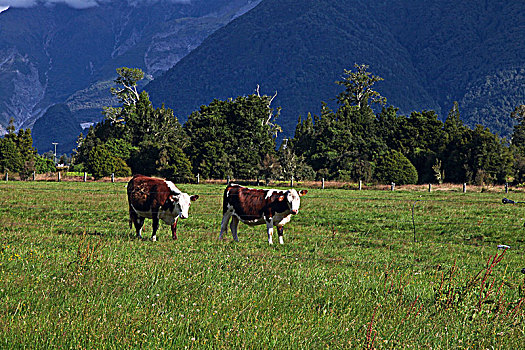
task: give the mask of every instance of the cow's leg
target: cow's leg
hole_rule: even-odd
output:
[[[230,211],[226,211],[223,215],[222,221],[221,224],[221,230],[220,234],[219,239],[222,239],[224,233],[228,234],[227,233],[228,228],[227,230],[228,223],[232,214]]]
[[[273,238],[272,240],[273,232],[273,219],[271,218],[267,219],[266,218],[267,231],[268,237],[268,241],[271,246],[273,243]]]
[[[176,217],[172,225],[171,224],[172,235],[172,239],[177,239],[176,231],[178,219],[178,217]]]
[[[136,231],[136,236],[138,239],[142,239],[142,235],[141,234],[144,224],[145,218],[143,217],[139,217],[140,216],[136,215],[133,221]]]
[[[279,238],[279,242],[280,244],[284,244],[283,236],[284,226],[278,226],[277,229],[278,234]]]
[[[137,216],[134,210],[133,210],[130,205],[129,210],[129,228],[132,229],[133,225],[136,220]]]
[[[231,220],[230,227],[234,241],[238,242],[239,241],[237,233],[238,226],[239,222],[239,218],[237,216],[233,216]]]
[[[129,222],[130,230],[134,225],[136,232],[136,236],[138,239],[142,239],[142,235],[141,234],[145,219],[137,214],[131,206],[129,208],[129,215],[130,217]]]
[[[158,214],[155,214],[155,212],[152,216],[152,222],[153,220],[152,228],[153,226],[152,238],[151,236],[152,241],[156,241],[157,239],[156,237],[156,233],[158,229],[159,225],[159,221]]]

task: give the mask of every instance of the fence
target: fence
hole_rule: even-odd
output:
[[[201,180],[198,173],[195,179],[195,184],[218,183],[222,183],[226,184],[232,182],[248,185],[257,186],[277,186],[294,187],[297,185],[304,186],[308,188],[319,188],[323,189],[336,188],[352,189],[361,191],[366,189],[395,191],[396,189],[401,190],[418,190],[416,191],[428,190],[428,192],[448,190],[455,191],[459,189],[465,194],[469,188],[473,192],[494,191],[501,191],[508,193],[511,188],[510,184],[506,183],[502,185],[467,185],[467,183],[459,184],[438,184],[402,185],[397,185],[393,182],[390,184],[364,184],[360,179],[357,183],[351,182],[331,181],[327,181],[323,178],[319,181],[295,181],[293,177],[288,181],[275,181],[269,182],[261,181],[259,178],[250,180],[240,179],[233,179],[228,176],[227,179],[219,179]],[[131,177],[124,177],[116,178],[113,172],[110,176],[96,180],[86,172],[81,175],[60,171],[55,173],[37,174],[34,171],[28,181],[49,181],[90,182],[94,181],[103,182],[128,182]],[[3,180],[7,182],[11,181],[22,180],[20,175],[14,177],[10,176],[9,172],[5,172]],[[512,191],[521,191],[521,187],[514,187]]]
[[[307,239],[320,244],[334,244],[364,247],[405,245],[416,251],[420,247],[430,246],[447,247],[460,247],[469,246],[490,249],[508,249],[525,255],[525,246],[521,237],[523,230],[523,221],[520,217],[521,208],[519,200],[513,203],[502,201],[499,195],[508,191],[509,187],[494,187],[489,197],[479,198],[471,192],[471,197],[461,195],[453,199],[420,199],[417,191],[404,191],[402,198],[388,191],[373,193],[369,191],[356,191],[326,192],[319,186],[319,191],[305,199],[299,215],[293,219],[285,235],[293,240]],[[25,200],[16,200],[14,193],[12,201],[0,196],[0,224],[7,232],[18,229],[31,230],[37,225],[45,226],[45,231],[53,234],[107,236],[120,232],[132,235],[128,230],[126,196],[124,186],[97,189],[62,185],[44,186],[34,186],[25,181],[21,189],[4,182],[0,189],[7,194],[14,189],[22,192],[17,197]],[[189,222],[210,222],[213,233],[206,230],[198,231],[212,239],[217,239],[221,218],[220,205],[223,193],[198,193],[209,202],[197,211],[192,208]],[[292,259],[312,259],[352,265],[373,265],[379,262],[299,255],[284,253],[280,257]],[[471,239],[460,235],[471,232],[499,233],[488,240]],[[342,216],[342,210],[319,207],[319,203],[329,207],[337,203],[343,203],[342,208],[348,208],[350,214]],[[421,264],[402,263],[399,268],[422,268]],[[461,193],[461,184],[440,189]],[[478,215],[474,208],[489,208],[493,211]],[[426,192],[425,186],[411,186],[406,189],[416,188],[419,193]],[[50,202],[36,200],[32,201],[30,197],[51,198]],[[308,229],[298,232],[293,228],[301,224]],[[58,207],[56,203],[63,194],[65,199]],[[522,273],[521,267],[513,269],[513,273]],[[353,214],[351,210],[362,211],[363,215]],[[479,269],[482,264],[464,268]],[[350,198],[345,193],[354,193]]]

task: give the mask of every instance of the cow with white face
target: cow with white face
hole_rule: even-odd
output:
[[[159,225],[159,219],[171,226],[172,234],[172,239],[177,239],[176,230],[178,218],[185,219],[189,217],[189,209],[192,201],[198,200],[199,196],[195,195],[191,196],[179,190],[171,181],[139,175],[135,175],[129,182],[127,188],[127,192],[129,207],[129,224],[131,229],[134,224],[138,238],[142,238],[141,232],[144,224],[145,218],[150,218],[153,222],[153,227],[152,240],[156,242],[156,235]]]
[[[279,243],[284,245],[283,232],[284,225],[290,221],[292,216],[298,213],[300,205],[300,197],[306,194],[307,190],[296,191],[295,189],[285,190],[253,189],[240,186],[235,184],[227,185],[227,187],[224,192],[223,203],[223,217],[219,239],[222,239],[223,233],[227,233],[227,227],[231,217],[231,222],[230,226],[234,240],[238,241],[237,229],[239,221],[251,226],[266,224],[269,244],[273,244],[273,230],[276,226],[279,237]]]

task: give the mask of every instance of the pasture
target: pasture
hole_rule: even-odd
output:
[[[501,191],[480,192],[405,190],[388,191],[309,188],[302,200],[300,212],[285,226],[284,245],[268,245],[264,226],[239,226],[239,243],[233,242],[230,231],[224,241],[218,241],[222,211],[222,185],[179,185],[180,190],[201,196],[190,208],[190,219],[178,221],[178,240],[172,241],[168,225],[161,224],[157,242],[137,240],[129,228],[125,183],[21,182],[0,182],[0,347],[9,348],[214,348],[524,348],[525,274],[521,273],[525,265],[525,204],[501,204],[503,196],[518,201],[525,200],[525,193],[516,190],[506,194]],[[146,220],[144,238],[151,236],[151,220]],[[511,247],[506,251],[498,248],[502,243]]]

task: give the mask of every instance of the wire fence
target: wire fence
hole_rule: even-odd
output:
[[[300,215],[290,224],[316,228],[316,233],[306,234],[301,230],[287,230],[286,236],[291,240],[308,237],[319,242],[334,242],[358,245],[410,245],[414,247],[435,246],[468,246],[498,250],[509,249],[525,256],[525,244],[520,238],[523,234],[523,219],[519,217],[520,202],[509,203],[495,198],[461,198],[461,204],[454,198],[415,199],[410,194],[400,198],[395,197],[354,195],[350,197],[343,194],[326,194],[320,191],[304,200]],[[8,185],[5,181],[0,187],[0,226],[5,230],[34,229],[36,224],[56,234],[72,234],[101,236],[122,235],[131,236],[128,226],[128,213],[125,185],[114,188],[70,188]],[[198,194],[214,204],[189,213],[199,223],[193,224],[212,239],[218,237],[222,212],[222,193],[207,191]],[[455,235],[457,229],[475,232],[482,228],[488,228],[495,231],[506,231],[513,240],[493,238],[470,241]],[[383,266],[382,262],[283,254],[280,258],[293,259],[309,259],[354,265]],[[342,210],[330,211],[330,206],[335,202],[348,202],[351,211],[352,204],[367,209],[369,215],[336,217]],[[436,265],[411,264],[390,262],[389,266],[414,269],[437,269]],[[480,214],[483,207],[494,206],[492,213],[505,209],[505,213],[485,220],[491,213]],[[441,234],[433,234],[430,239],[426,239],[426,228],[440,226]],[[374,209],[379,203],[385,205],[379,211],[383,217],[374,216]],[[37,194],[48,199],[39,203],[31,202]],[[377,232],[387,232],[397,231],[393,237],[373,234]],[[456,214],[445,218],[440,214],[446,209]],[[476,264],[462,268],[479,270],[484,264]],[[99,199],[108,195],[114,208]],[[89,199],[101,207],[82,205]],[[58,200],[59,195],[71,195],[69,200]],[[462,218],[461,215],[480,215],[476,218]],[[523,273],[522,268],[516,268],[512,272]],[[16,191],[17,195],[8,196],[9,191]],[[48,214],[53,220],[42,220]],[[324,215],[318,214],[321,209],[326,211]],[[479,206],[478,212],[471,209]],[[201,224],[206,220],[206,225]]]

